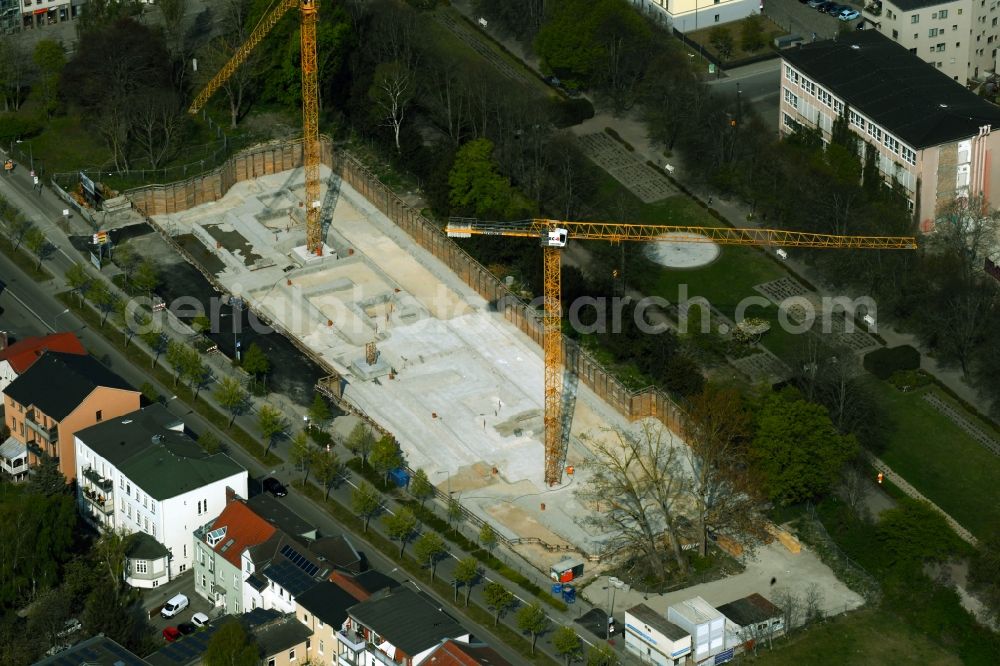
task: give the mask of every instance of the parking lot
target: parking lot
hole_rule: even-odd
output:
[[[211,619],[215,619],[219,614],[211,603],[195,593],[194,588],[194,576],[192,571],[187,571],[165,585],[142,591],[143,607],[149,615],[150,624],[155,628],[156,634],[162,640],[162,630],[169,626],[176,626],[181,623],[189,623],[193,614],[197,612],[205,613]],[[189,606],[174,617],[164,619],[159,613],[159,609],[171,598],[177,594],[184,594],[189,599]]]
[[[819,11],[798,0],[764,0],[764,13],[779,25],[785,28],[791,33],[800,35],[807,41],[811,40],[814,33],[817,39],[826,39],[834,37],[842,27],[855,28],[860,21],[860,17],[850,22],[844,22],[831,15]],[[838,4],[848,6],[861,13],[862,3],[843,0],[837,0]]]

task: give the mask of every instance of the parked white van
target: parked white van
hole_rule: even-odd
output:
[[[161,610],[161,616],[165,618],[173,617],[189,606],[189,599],[183,594],[179,594],[168,600]]]

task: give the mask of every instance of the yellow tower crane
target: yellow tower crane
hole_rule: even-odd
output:
[[[540,219],[516,222],[491,222],[463,219],[451,219],[446,228],[449,237],[466,238],[477,235],[531,238],[539,239],[543,248],[543,296],[544,418],[545,482],[550,485],[560,483],[562,473],[562,367],[563,363],[561,329],[561,263],[559,250],[565,246],[568,239],[647,242],[661,240],[692,243],[715,243],[720,245],[793,247],[833,249],[917,249],[915,239],[911,237],[865,236],[845,236],[769,229],[625,224],[597,222],[575,222]]]
[[[188,110],[192,114],[197,113],[209,99],[246,60],[255,47],[262,41],[288,10],[298,7],[300,11],[300,54],[303,136],[303,161],[305,176],[306,238],[307,251],[320,256],[323,248],[320,214],[320,154],[318,106],[318,77],[316,35],[318,0],[274,0],[252,31],[246,42],[239,46],[231,58],[197,95]]]

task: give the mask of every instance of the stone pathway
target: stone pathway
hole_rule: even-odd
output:
[[[894,484],[911,498],[926,502],[936,511],[944,517],[946,521],[959,537],[974,546],[978,546],[978,539],[942,509],[925,497],[911,485],[901,476],[893,472],[889,466],[876,456],[868,451],[864,451],[863,455],[866,459],[876,470],[880,471]]]
[[[933,393],[929,392],[923,395],[923,399],[996,456],[1000,456],[1000,443],[968,419],[958,410]]]
[[[758,353],[736,359],[729,359],[729,363],[747,377],[751,383],[765,382],[779,382],[789,378],[792,372],[789,367],[769,351],[763,350]]]
[[[481,56],[504,77],[527,85],[536,87],[542,85],[540,81],[528,75],[523,68],[517,67],[493,48],[489,46],[483,38],[476,34],[474,29],[445,8],[433,13],[434,20],[450,32],[461,41]]]
[[[608,173],[645,203],[652,203],[678,194],[679,190],[673,185],[665,175],[652,167],[618,141],[603,131],[578,136],[578,143],[586,156]]]

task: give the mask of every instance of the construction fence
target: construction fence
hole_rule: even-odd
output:
[[[446,235],[440,226],[407,204],[352,155],[342,150],[335,150],[331,140],[324,136],[321,140],[321,160],[334,172],[424,248],[444,263],[487,301],[496,305],[505,317],[538,345],[542,345],[542,327],[540,313],[516,296],[502,282]],[[270,142],[238,153],[220,167],[200,175],[170,184],[146,186],[125,193],[134,205],[165,237],[169,236],[150,218],[155,215],[170,214],[221,199],[235,183],[296,168],[302,167],[302,139]],[[628,419],[655,417],[675,432],[680,432],[683,411],[666,393],[653,387],[638,391],[630,390],[574,342],[564,336],[563,345],[565,366],[599,397]],[[320,365],[335,374],[326,362]]]

